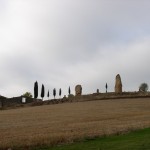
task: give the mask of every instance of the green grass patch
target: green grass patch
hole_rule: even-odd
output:
[[[72,144],[56,146],[54,147],[37,148],[32,150],[150,150],[150,128],[145,128],[147,129],[137,130],[139,131],[134,131],[124,135],[114,135],[107,137],[103,137],[91,139],[86,139],[80,142],[76,142]]]

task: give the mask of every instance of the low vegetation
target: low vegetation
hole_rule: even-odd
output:
[[[57,145],[63,143],[71,143],[77,140],[83,139],[86,137],[108,136],[114,134],[120,134],[124,133],[141,128],[150,127],[150,118],[149,120],[150,112],[150,98],[135,98],[131,99],[123,99],[88,101],[84,102],[68,103],[64,103],[56,105],[46,105],[34,107],[29,107],[17,109],[5,110],[0,110],[0,149],[11,148],[17,148],[21,149],[21,147],[25,149],[29,147],[35,147],[53,145]]]
[[[94,138],[85,139],[79,142],[76,142],[72,144],[55,146],[56,147],[49,147],[41,148],[43,147],[32,149],[35,150],[149,150],[150,148],[150,128],[148,128],[141,130],[132,132],[124,135],[119,135],[115,136],[113,135],[108,137]]]

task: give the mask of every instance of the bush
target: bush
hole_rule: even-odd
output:
[[[146,83],[142,83],[139,87],[139,91],[143,92],[147,92],[148,90],[148,84]]]
[[[27,92],[23,94],[23,96],[28,98],[32,98],[32,94],[29,92]]]

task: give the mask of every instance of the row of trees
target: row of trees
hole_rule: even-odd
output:
[[[148,84],[146,83],[142,83],[139,87],[139,91],[144,91],[142,92],[146,91],[144,92],[148,91]],[[34,84],[34,98],[37,98],[38,96],[38,84],[37,80]],[[41,95],[42,100],[45,96],[45,88],[43,84],[42,83],[41,94]],[[55,100],[56,92],[56,88],[53,89],[53,95]],[[32,97],[32,95],[28,92],[24,93],[27,95],[25,96]],[[59,95],[61,98],[62,92],[61,87],[59,90]],[[71,92],[70,86],[69,85],[68,93],[70,96]],[[49,100],[50,94],[49,89],[47,95],[47,96]],[[105,89],[106,87],[106,94],[107,92],[108,86],[106,82]]]
[[[38,96],[38,84],[37,80],[34,84],[34,98],[37,98]],[[45,88],[43,84],[42,83],[41,94],[41,95],[42,100],[45,96]],[[56,92],[56,88],[53,89],[53,95],[55,100]],[[59,90],[59,95],[61,98],[62,92],[61,87]],[[68,92],[69,96],[71,94],[71,90],[69,86]],[[50,94],[49,90],[48,89],[47,96],[49,100]]]

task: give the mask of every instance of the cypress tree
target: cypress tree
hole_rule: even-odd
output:
[[[41,94],[42,100],[44,97],[45,93],[45,89],[43,84],[42,83]]]
[[[49,89],[47,94],[48,100],[49,98]]]
[[[56,89],[54,87],[53,91],[53,95],[55,100],[56,93]]]
[[[107,82],[105,86],[106,90],[106,94],[107,93],[107,89],[108,87]]]
[[[38,96],[38,84],[37,80],[34,84],[34,98],[37,98]]]
[[[59,91],[59,95],[61,98],[61,94],[62,92],[60,87]]]
[[[71,92],[70,85],[68,91],[68,92],[70,96]]]

